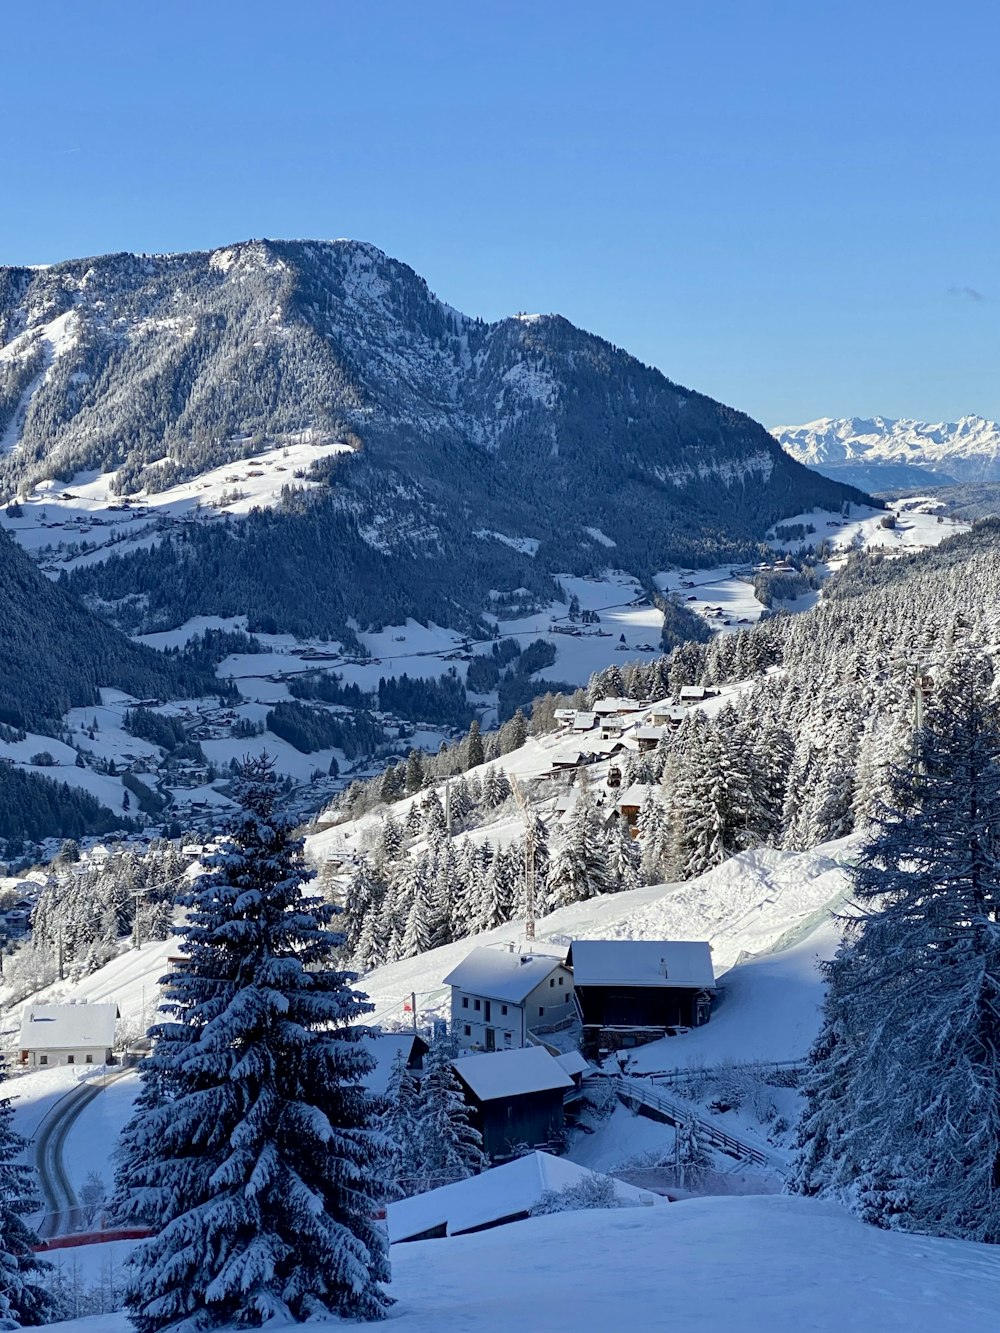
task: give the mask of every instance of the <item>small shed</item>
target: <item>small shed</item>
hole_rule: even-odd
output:
[[[116,1004],[88,1004],[86,1000],[55,1004],[26,1004],[22,1016],[20,1035],[20,1063],[32,1067],[74,1064],[99,1065],[111,1063],[115,1039],[115,1025],[120,1013]]]
[[[583,1053],[593,1058],[601,1052],[643,1044],[681,1028],[696,1027],[708,1021],[715,984],[710,945],[703,941],[579,940],[572,943],[567,961],[574,973],[574,993],[584,1032]]]
[[[595,1173],[567,1159],[536,1151],[477,1175],[387,1205],[387,1228],[391,1243],[448,1237],[485,1230],[527,1218],[546,1192],[560,1192],[585,1180]],[[656,1206],[666,1204],[665,1198],[616,1179],[614,1187],[618,1206]]]
[[[573,1080],[543,1046],[530,1046],[525,1048],[471,1056],[454,1061],[453,1067],[461,1083],[472,1112],[472,1121],[483,1137],[484,1148],[493,1161],[505,1161],[520,1154],[525,1146],[535,1148],[551,1145],[565,1126],[564,1100],[566,1093],[574,1090]]]

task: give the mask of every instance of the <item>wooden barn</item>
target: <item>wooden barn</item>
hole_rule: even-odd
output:
[[[636,1046],[661,1037],[677,1029],[698,1026],[708,1021],[715,984],[709,943],[689,941],[583,940],[572,943],[566,964],[573,969],[575,1001],[583,1028],[583,1051],[590,1059],[612,1050]]]
[[[517,1157],[524,1147],[543,1149],[553,1143],[564,1128],[565,1118],[564,1102],[566,1094],[575,1090],[573,1080],[548,1051],[539,1045],[466,1057],[455,1061],[453,1067],[461,1083],[472,1114],[470,1118],[483,1137],[484,1149],[495,1164]]]

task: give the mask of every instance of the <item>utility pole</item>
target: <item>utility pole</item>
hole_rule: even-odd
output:
[[[415,1037],[418,1033],[417,1020],[416,995],[415,992],[411,992],[411,1001],[412,1019],[413,1033]]]
[[[525,937],[528,941],[535,941],[535,858],[534,837],[531,824],[531,817],[526,797],[516,777],[511,780],[515,797],[524,817],[525,831],[525,906],[526,910]]]
[[[62,927],[59,927],[57,935],[58,968],[59,978],[60,981],[64,980],[64,956],[63,933]]]

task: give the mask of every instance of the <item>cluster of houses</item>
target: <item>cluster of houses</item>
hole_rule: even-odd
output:
[[[591,709],[559,708],[553,714],[563,737],[580,737],[581,747],[577,752],[554,759],[549,773],[541,776],[551,778],[602,760],[611,759],[628,750],[643,752],[654,750],[664,737],[681,725],[690,708],[714,696],[717,691],[701,686],[684,686],[679,693],[679,703],[669,699],[651,703],[622,698],[607,698],[596,701]]]
[[[493,1167],[480,1175],[389,1204],[386,1222],[392,1242],[451,1236],[485,1229],[527,1217],[546,1193],[576,1186],[592,1173],[559,1156],[567,1123],[581,1099],[584,1079],[604,1055],[708,1022],[715,985],[709,944],[692,941],[575,940],[565,955],[508,947],[477,947],[444,979],[451,991],[451,1029],[459,1052],[451,1064]],[[428,1044],[416,1033],[375,1036],[376,1070],[370,1079],[373,1091],[386,1092],[393,1059],[402,1049],[408,1066],[419,1076]],[[619,1205],[645,1206],[664,1202],[657,1194],[617,1181],[612,1185]]]

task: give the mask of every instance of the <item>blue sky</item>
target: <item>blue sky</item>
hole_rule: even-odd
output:
[[[4,132],[0,141],[0,263],[40,263],[106,251],[203,249],[251,236],[361,237],[411,264],[441,297],[469,313],[493,319],[519,310],[560,312],[688,384],[773,424],[848,413],[950,418],[972,411],[1000,418],[1000,96],[996,68],[1000,15],[990,2],[776,0],[574,0],[420,0],[270,0],[176,0],[169,6],[53,0],[4,12]]]

